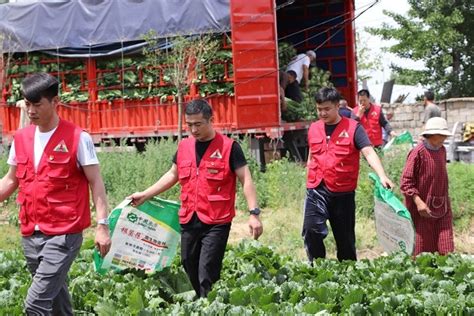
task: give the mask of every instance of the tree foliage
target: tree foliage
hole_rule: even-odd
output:
[[[407,14],[399,14],[392,12],[384,11],[384,14],[393,19],[398,24],[394,26],[385,23],[379,28],[368,28],[369,33],[380,36],[385,40],[395,40],[399,42],[387,50],[403,58],[424,62],[426,68],[422,71],[410,71],[402,66],[396,66],[392,67],[397,76],[407,81],[417,81],[422,84],[434,88],[445,97],[474,96],[474,88],[472,82],[474,71],[473,61],[474,21],[474,0],[407,0],[411,7]]]
[[[367,39],[361,33],[357,32],[356,35],[357,57],[357,74],[358,80],[361,84],[365,80],[371,79],[370,73],[375,70],[382,70],[382,62],[381,55],[371,50],[367,43]]]
[[[420,70],[404,68],[396,65],[392,63],[390,67],[392,71],[390,79],[395,79],[396,84],[405,85],[409,85],[416,86],[421,82],[420,78],[424,76],[429,76],[430,72],[426,70]]]
[[[198,69],[203,65],[210,64],[212,55],[215,55],[218,49],[218,42],[209,35],[179,36],[170,39],[171,48],[169,52],[158,48],[158,42],[154,31],[151,31],[143,37],[150,46],[144,49],[144,54],[157,71],[157,77],[161,71],[169,78],[169,82],[176,88],[178,100],[178,140],[181,140],[182,134],[182,112],[184,95],[191,84],[196,78]]]

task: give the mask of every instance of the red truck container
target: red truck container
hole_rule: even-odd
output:
[[[278,40],[282,40],[292,43],[299,53],[314,48],[317,53],[317,66],[331,72],[334,85],[348,101],[350,106],[355,106],[356,87],[356,71],[354,29],[354,0],[310,0],[288,1],[260,0],[245,1],[239,0],[230,0],[231,42],[228,47],[232,52],[233,75],[226,73],[225,79],[234,83],[234,95],[214,95],[207,98],[215,113],[215,128],[227,134],[250,134],[253,140],[252,147],[260,152],[259,159],[264,162],[263,149],[268,148],[265,144],[268,140],[282,138],[286,132],[294,135],[288,139],[293,143],[292,153],[298,155],[296,147],[305,148],[304,136],[310,122],[285,123],[280,118],[278,70],[286,65],[278,65]],[[98,91],[103,88],[97,82],[102,73],[96,66],[96,60],[92,58],[82,59],[83,67],[73,72],[82,79],[81,90],[88,92],[88,101],[64,104],[59,107],[61,117],[73,121],[89,132],[97,143],[105,140],[125,138],[132,142],[177,134],[177,105],[172,101],[163,102],[154,98],[142,100],[118,99],[111,101],[97,99]],[[3,142],[10,143],[19,123],[20,109],[5,103],[9,93],[7,85],[2,94],[0,105],[0,117],[2,122]],[[63,82],[63,88],[67,89],[67,76],[71,73],[58,71],[52,73],[59,76]],[[198,98],[196,89],[191,89],[190,95],[186,96],[186,100]],[[60,62],[69,62],[62,58]],[[226,65],[226,71],[231,67]]]

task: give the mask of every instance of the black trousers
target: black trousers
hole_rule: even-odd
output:
[[[200,297],[206,297],[215,282],[219,279],[225,250],[231,226],[231,223],[211,225],[206,224],[200,221],[196,213],[193,216],[189,222],[181,225],[181,257],[182,263],[196,293]]]
[[[329,191],[324,184],[320,184],[316,189],[307,189],[304,211],[304,218],[302,235],[308,258],[311,262],[316,258],[325,258],[326,254],[326,250],[323,240],[328,234],[327,220],[329,220],[336,243],[337,251],[337,257],[339,261],[346,260],[356,260],[355,233],[355,192],[351,192],[337,193]]]

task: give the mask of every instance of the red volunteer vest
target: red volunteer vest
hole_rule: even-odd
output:
[[[322,120],[312,123],[308,132],[308,143],[310,147],[311,155],[311,159],[308,164],[307,188],[316,188],[323,180],[328,189],[333,192],[347,192],[356,190],[359,170],[359,150],[355,147],[354,138],[357,122],[343,116],[333,133],[329,141],[327,143],[324,123]]]
[[[367,117],[364,113],[360,119],[360,124],[364,127],[373,146],[379,146],[383,145],[382,127],[380,125],[379,120],[381,113],[381,107],[371,103],[370,108]],[[359,108],[359,106],[354,107],[354,112],[357,113]]]
[[[81,169],[77,167],[77,150],[80,137],[81,129],[69,122],[60,119],[58,126],[46,146],[36,172],[34,168],[34,138],[36,126],[32,125],[18,131],[15,136],[14,141],[17,165],[16,176],[19,182],[19,189],[17,201],[20,206],[20,212],[19,216],[22,236],[28,236],[33,234],[35,225],[39,225],[41,231],[47,235],[57,235],[81,232],[90,225],[89,187],[87,179]]]
[[[177,153],[177,162],[179,181],[181,185],[181,207],[179,213],[180,224],[188,223],[195,211],[200,220],[207,224],[219,224],[231,222],[235,214],[236,177],[235,173],[231,171],[229,164],[233,140],[216,132],[215,138],[211,142],[200,162],[199,168],[196,165],[195,138],[190,137],[180,142]]]

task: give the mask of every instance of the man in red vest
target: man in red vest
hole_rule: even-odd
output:
[[[243,192],[248,204],[250,217],[248,222],[251,236],[256,239],[262,234],[263,230],[259,217],[260,211],[257,204],[256,192],[246,160],[240,145],[231,139],[215,131],[212,125],[213,121],[212,110],[209,104],[203,100],[194,100],[187,104],[185,112],[186,123],[192,136],[180,142],[170,170],[158,180],[155,184],[143,191],[134,193],[130,197],[135,205],[140,205],[146,200],[167,190],[179,182],[181,188],[179,217],[181,226],[181,257],[184,268],[198,297],[206,297],[214,283],[219,279],[224,253],[228,238],[232,220],[235,214],[236,179],[238,178],[243,187]]]
[[[27,265],[34,277],[25,301],[25,312],[29,315],[72,315],[73,313],[66,281],[68,271],[82,244],[82,231],[90,225],[89,187],[91,189],[97,215],[97,225],[95,243],[103,257],[108,251],[111,245],[107,223],[107,206],[106,195],[93,143],[90,135],[71,123],[60,119],[56,110],[59,102],[58,93],[59,82],[47,73],[36,73],[25,78],[22,83],[21,91],[25,101],[28,116],[32,124],[18,131],[15,136],[8,159],[9,171],[0,181],[0,201],[6,200],[19,186],[17,201],[20,206],[19,220],[22,236],[22,243]]]
[[[368,90],[363,89],[358,92],[359,106],[356,106],[353,110],[360,122],[366,131],[371,142],[374,147],[379,148],[383,146],[384,142],[383,138],[382,127],[385,129],[386,133],[395,138],[396,134],[392,129],[389,123],[386,119],[382,111],[381,106],[374,104],[370,103],[370,94]]]
[[[338,260],[356,260],[355,237],[355,193],[359,172],[359,151],[363,154],[370,165],[378,175],[384,187],[393,187],[392,183],[386,176],[382,165],[369,140],[365,131],[357,121],[345,117],[341,117],[338,111],[341,96],[335,88],[321,88],[315,96],[319,120],[311,124],[308,134],[308,142],[310,150],[307,165],[307,192],[305,202],[304,220],[302,233],[308,258],[311,262],[316,258],[325,258],[326,252],[323,240],[328,235],[327,220],[330,222],[336,243]]]

